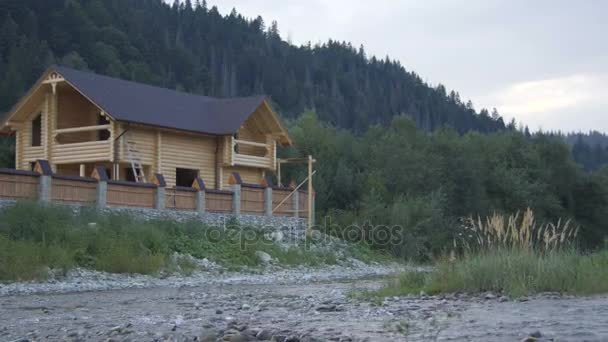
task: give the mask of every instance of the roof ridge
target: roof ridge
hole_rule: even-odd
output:
[[[178,90],[151,84],[147,83],[138,82],[133,80],[129,80],[121,78],[109,76],[88,70],[81,70],[56,64],[49,67],[49,69],[55,70],[61,74],[61,69],[66,70],[69,72],[75,72],[91,76],[92,77],[100,77],[110,79],[116,81],[128,83],[135,85],[165,90],[166,91],[170,91],[181,95],[185,95],[198,97],[211,100],[220,99],[215,97],[188,92]]]

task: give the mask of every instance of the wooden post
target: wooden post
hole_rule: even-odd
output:
[[[312,180],[313,174],[313,160],[312,155],[308,155],[308,197],[307,195],[308,202],[308,226],[307,224],[309,234],[314,224],[313,220],[312,209],[312,203],[313,195],[312,197],[313,187],[313,178]]]
[[[281,185],[281,163],[279,160],[277,163],[277,181],[279,188]]]
[[[115,180],[120,180],[120,165],[118,163],[114,163],[113,166],[113,172],[112,179]]]
[[[84,164],[80,164],[79,175],[81,177],[85,177],[86,175],[86,165]]]

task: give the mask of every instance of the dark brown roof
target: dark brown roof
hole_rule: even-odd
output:
[[[116,120],[125,122],[142,124],[190,131],[214,135],[230,135],[236,132],[250,115],[264,102],[265,96],[220,99],[180,92],[172,90],[109,77],[59,66],[50,67],[60,74],[69,83],[78,89],[84,95]]]

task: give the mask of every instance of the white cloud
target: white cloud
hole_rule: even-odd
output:
[[[533,128],[556,129],[573,129],[577,130],[596,129],[608,130],[608,122],[603,122],[603,116],[598,116],[598,108],[608,108],[608,75],[580,74],[575,74],[570,76],[558,78],[521,82],[513,84],[490,95],[483,99],[483,103],[496,106],[501,113],[507,117],[514,117]]]

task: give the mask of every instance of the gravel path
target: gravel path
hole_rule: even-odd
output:
[[[520,341],[530,334],[541,337],[537,340],[574,341],[608,341],[608,297],[568,298],[549,294],[514,302],[494,295],[475,297],[466,296],[393,298],[377,303],[350,299],[348,293],[381,287],[382,279],[323,280],[318,270],[318,278],[299,280],[291,278],[279,283],[247,281],[232,283],[227,282],[189,287],[163,286],[159,287],[55,294],[6,295],[0,298],[0,341],[22,340],[125,341],[230,341],[270,340],[279,341],[418,341],[438,340],[475,341]]]

